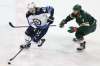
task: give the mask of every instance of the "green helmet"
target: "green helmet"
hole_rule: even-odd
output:
[[[73,9],[73,10],[77,10],[78,11],[82,10],[82,9],[81,5],[78,4],[74,6]]]

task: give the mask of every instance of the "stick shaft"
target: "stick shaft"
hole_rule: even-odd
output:
[[[30,27],[28,26],[14,26],[10,21],[9,24],[12,28],[21,28]],[[55,25],[49,25],[52,26],[57,26]]]
[[[20,49],[20,50],[15,56],[10,59],[10,61],[14,60],[20,53],[23,49]]]

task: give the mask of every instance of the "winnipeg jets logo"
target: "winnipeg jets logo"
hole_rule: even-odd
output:
[[[33,19],[33,23],[37,26],[41,25],[41,20],[37,19]]]

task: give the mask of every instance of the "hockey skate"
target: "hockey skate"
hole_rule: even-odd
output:
[[[86,47],[86,41],[82,42],[84,43],[80,43],[80,47],[76,49],[79,51],[81,51],[85,49]]]
[[[20,45],[21,50],[22,49],[26,49],[30,48],[31,44],[32,43],[29,43],[25,45]]]
[[[38,43],[38,47],[40,47],[44,44],[45,40],[46,39],[41,39],[39,45]]]

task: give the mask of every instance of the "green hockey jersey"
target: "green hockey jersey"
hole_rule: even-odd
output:
[[[76,19],[77,24],[81,26],[83,24],[85,24],[89,26],[90,25],[94,25],[92,24],[96,23],[96,19],[86,12],[82,10],[81,10],[79,14],[76,14],[72,13],[68,16],[67,16],[65,20],[66,22],[66,23],[71,20]]]

